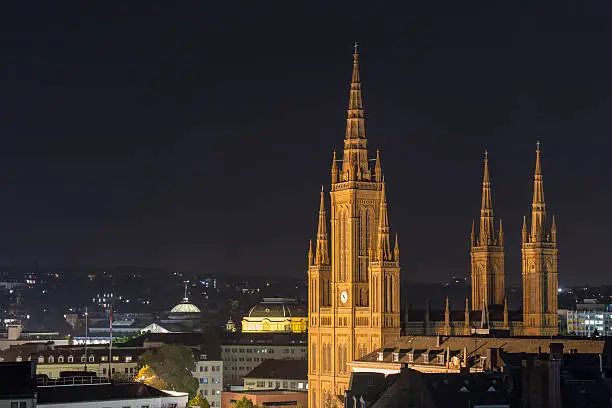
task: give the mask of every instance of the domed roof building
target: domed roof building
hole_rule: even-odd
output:
[[[304,304],[300,303],[294,299],[282,298],[264,298],[262,302],[253,306],[242,320],[242,332],[271,332],[294,333],[304,333],[307,329],[308,313]]]
[[[189,302],[188,298],[184,298],[182,302],[178,304],[171,309],[170,313],[201,313],[200,309],[196,306]]]

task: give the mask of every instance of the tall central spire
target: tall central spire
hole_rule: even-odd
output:
[[[349,103],[347,111],[347,118],[342,169],[342,173],[340,177],[341,181],[367,180],[371,180],[371,172],[369,166],[367,150],[367,141],[365,131],[365,116],[363,106],[362,93],[359,66],[359,55],[357,49],[357,43],[355,43],[353,58],[353,67],[350,88],[350,92]]]
[[[346,139],[365,139],[364,115],[361,85],[359,70],[359,61],[358,46],[355,42],[353,58],[353,68],[350,89],[350,96],[348,109],[346,133]]]
[[[542,240],[544,237],[544,231],[546,219],[546,207],[544,199],[543,174],[542,173],[541,164],[540,143],[537,141],[536,154],[536,160],[534,176],[534,188],[532,206],[531,240],[535,242]]]
[[[489,245],[493,244],[494,237],[493,216],[493,209],[490,177],[488,163],[488,153],[485,149],[484,158],[484,170],[482,188],[481,210],[480,223],[479,245]]]

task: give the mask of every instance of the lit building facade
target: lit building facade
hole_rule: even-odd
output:
[[[368,152],[357,49],[355,48],[350,94],[342,159],[333,158],[331,172],[331,257],[329,251],[324,193],[321,190],[318,228],[314,250],[311,242],[308,258],[309,326],[308,330],[309,348],[309,408],[324,408],[324,402],[343,394],[349,385],[350,373],[348,363],[398,338],[400,334],[400,271],[398,242],[392,247],[387,209],[386,188],[382,172],[380,155],[378,150],[374,159],[370,159]]]
[[[596,335],[601,336],[612,336],[612,305],[597,304],[594,300],[585,299],[584,303],[576,304],[576,310],[560,309],[558,312],[560,321],[566,326],[561,328],[569,335],[587,337]]]
[[[349,363],[387,344],[392,344],[400,339],[400,252],[396,235],[392,246],[386,194],[386,184],[383,176],[380,153],[371,159],[368,152],[359,68],[359,55],[355,49],[343,152],[339,159],[334,151],[331,169],[330,220],[327,219],[325,195],[321,190],[318,226],[315,243],[311,242],[308,254],[308,294],[309,408],[323,408],[324,402],[344,394],[350,379]],[[558,334],[557,299],[558,294],[557,233],[555,217],[549,218],[545,201],[540,147],[537,143],[530,221],[524,219],[522,235],[522,263],[523,303],[521,312],[509,312],[505,293],[504,236],[501,220],[495,223],[488,155],[485,155],[479,228],[472,226],[470,255],[471,263],[472,301],[468,298],[458,311],[452,311],[448,299],[443,310],[404,310],[404,335],[484,335],[503,330],[505,336],[554,336]],[[328,241],[328,221],[331,228],[331,240]]]
[[[243,386],[243,377],[264,361],[270,359],[307,360],[307,337],[302,334],[274,334],[256,333],[254,334],[228,335],[222,340],[221,353],[223,363],[223,379],[225,387],[234,386]]]
[[[242,333],[266,333],[270,332],[293,333],[302,333],[306,331],[308,318],[306,308],[294,299],[276,298],[264,298],[262,302],[252,307],[247,314],[242,320]]]

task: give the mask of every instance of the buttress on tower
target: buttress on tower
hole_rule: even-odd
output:
[[[391,247],[385,184],[382,172],[380,154],[377,150],[375,159],[369,159],[368,154],[357,47],[355,46],[343,155],[339,160],[334,152],[331,171],[331,257],[328,250],[327,222],[324,191],[321,191],[317,236],[314,248],[311,242],[308,258],[309,324],[309,395],[308,402],[309,408],[322,408],[332,399],[344,394],[349,385],[350,373],[347,363],[398,339],[400,334],[400,278],[399,249],[396,235],[395,246]]]

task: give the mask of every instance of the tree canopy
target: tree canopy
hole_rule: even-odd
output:
[[[231,404],[231,408],[253,408],[257,407],[253,404],[252,400],[248,399],[245,395],[241,400],[236,401]]]
[[[161,390],[169,388],[167,383],[156,374],[152,368],[148,365],[143,365],[139,370],[137,374],[134,379],[135,382],[141,382],[153,387]]]
[[[198,389],[198,380],[192,376],[192,372],[195,366],[195,361],[192,350],[185,346],[165,344],[158,348],[150,349],[141,355],[139,361],[143,369],[147,365],[153,374],[167,384],[167,388],[177,391],[189,393],[189,398],[195,397]]]
[[[205,397],[204,398],[201,391],[199,392],[198,392],[196,396],[189,401],[188,405],[189,407],[210,408],[210,405]]]

